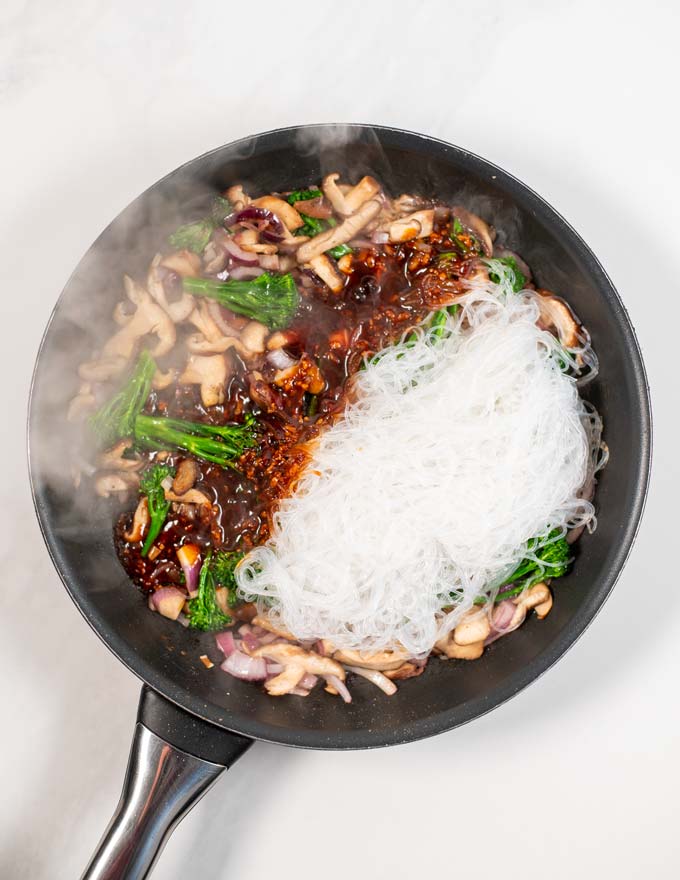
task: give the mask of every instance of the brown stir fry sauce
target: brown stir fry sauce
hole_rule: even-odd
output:
[[[132,521],[133,510],[121,516],[114,531],[120,560],[133,580],[147,592],[166,584],[181,584],[181,572],[175,550],[186,543],[246,551],[269,538],[272,516],[280,499],[290,494],[308,459],[307,446],[321,430],[343,412],[350,378],[360,368],[364,357],[383,348],[463,290],[460,281],[470,274],[477,254],[472,248],[468,256],[452,251],[448,221],[436,224],[431,236],[403,243],[367,246],[355,250],[347,267],[345,288],[336,295],[309,270],[293,270],[302,300],[296,317],[285,331],[285,351],[300,364],[288,380],[273,381],[278,371],[263,355],[258,368],[249,370],[234,351],[228,353],[233,371],[226,388],[224,404],[207,408],[202,405],[198,387],[173,384],[166,390],[153,392],[144,412],[214,424],[240,421],[245,412],[254,413],[258,423],[257,445],[248,451],[228,470],[198,459],[200,475],[195,486],[212,500],[212,507],[174,503],[150,558],[141,556],[141,542],[127,542],[124,536]],[[175,465],[188,455],[176,452],[161,455],[168,464]],[[152,463],[160,453],[142,453]],[[223,310],[228,321],[238,320],[234,314]],[[322,389],[311,394],[320,381]]]

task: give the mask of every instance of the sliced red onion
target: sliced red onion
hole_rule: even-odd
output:
[[[259,265],[258,255],[244,250],[230,237],[225,237],[223,245],[230,255],[236,264],[255,266]]]
[[[321,656],[325,656],[326,652],[325,647],[323,640],[317,640],[314,646],[313,650]]]
[[[228,656],[226,660],[221,664],[220,668],[226,672],[241,680],[254,681],[262,681],[266,679],[267,673],[266,662],[264,658],[259,657],[255,658],[236,650]]]
[[[298,685],[298,686],[292,689],[288,693],[291,695],[305,697],[309,696],[309,691],[303,688]]]
[[[236,650],[234,635],[230,629],[216,634],[215,639],[218,648],[228,657]]]
[[[264,270],[258,265],[254,266],[237,265],[228,271],[229,278],[236,280],[243,280],[255,278],[264,273]]]
[[[376,230],[371,236],[371,240],[373,244],[385,244],[389,242],[389,233],[385,231],[380,231]]]
[[[490,635],[484,640],[484,645],[487,646],[502,637],[517,629],[524,621],[525,615],[520,616],[519,620],[512,626],[512,620],[518,607],[509,598],[499,603],[495,608],[492,617],[492,627]]]
[[[260,646],[260,642],[256,636],[251,632],[246,632],[243,636],[243,644],[247,652],[250,653],[254,652]]]
[[[199,549],[196,544],[187,544],[182,546],[178,549],[176,554],[185,576],[185,584],[187,591],[191,594],[195,593],[198,588],[198,581],[201,568],[201,557]]]
[[[224,226],[228,228],[240,223],[254,226],[264,240],[274,243],[281,241],[284,237],[284,229],[283,225],[277,216],[267,209],[250,205],[243,209],[228,216],[224,221]]]
[[[338,692],[346,704],[352,702],[352,698],[344,682],[338,677],[334,675],[326,675],[326,682]]]
[[[173,620],[177,620],[184,606],[186,599],[186,595],[178,589],[174,587],[163,587],[153,593],[152,600],[156,610],[163,616]]]
[[[308,691],[314,688],[318,680],[317,676],[310,673],[306,673],[302,679],[298,683],[298,687],[304,689]]]
[[[392,696],[397,690],[397,686],[381,672],[377,670],[373,670],[355,666],[347,665],[346,669],[370,681],[379,688],[386,694]]]
[[[278,349],[273,349],[267,353],[266,360],[279,370],[284,370],[293,366],[298,362],[293,358],[282,348],[276,348]]]
[[[434,209],[434,219],[439,222],[448,218],[450,214],[450,208],[447,206],[436,206]]]
[[[510,625],[515,613],[516,607],[511,600],[507,599],[497,604],[493,612],[491,621],[492,629],[498,632],[504,632]]]
[[[283,672],[285,667],[281,664],[275,663],[267,660],[267,672],[268,676],[272,676],[277,675]]]
[[[188,628],[190,624],[189,618],[183,613],[182,613],[177,617],[177,622],[181,624],[183,627]]]

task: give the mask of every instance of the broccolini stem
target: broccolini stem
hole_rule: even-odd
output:
[[[156,363],[148,351],[144,350],[140,354],[133,372],[126,385],[109,401],[102,406],[90,419],[90,425],[102,444],[107,445],[121,438],[133,436],[136,417],[141,411],[149,395],[153,377],[156,371]]]
[[[233,461],[241,456],[244,451],[255,444],[254,420],[250,418],[242,425],[215,426],[164,417],[141,415],[135,421],[134,436],[136,444],[151,449],[184,449],[197,457],[217,464],[223,467],[233,466]]]

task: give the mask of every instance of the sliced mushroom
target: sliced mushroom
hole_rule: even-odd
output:
[[[432,233],[434,220],[434,209],[430,209],[417,212],[393,222],[389,228],[389,235],[390,241],[395,243],[408,241],[413,239],[426,237]]]
[[[575,348],[578,344],[579,325],[569,307],[563,300],[547,290],[537,289],[538,296],[536,301],[539,307],[540,315],[539,321],[545,328],[556,332],[561,344],[567,348]]]
[[[328,219],[332,214],[331,207],[322,196],[312,199],[295,202],[293,207],[300,213],[318,219]]]
[[[369,176],[365,176],[354,186],[343,192],[344,187],[338,186],[337,181],[340,176],[337,172],[326,176],[323,181],[322,188],[324,194],[337,213],[346,217],[351,215],[380,192],[380,186],[376,180]]]
[[[202,334],[198,333],[187,336],[187,348],[190,353],[198,355],[220,354],[232,349],[236,350],[241,357],[247,359],[253,353],[244,347],[239,339],[233,336],[223,336],[212,341],[206,340]]]
[[[453,217],[459,220],[463,227],[470,231],[475,238],[480,244],[483,252],[485,256],[490,257],[493,251],[493,242],[495,235],[495,230],[479,217],[460,206],[454,206],[451,210]]]
[[[185,249],[171,253],[160,260],[160,265],[173,271],[182,277],[192,277],[198,275],[201,270],[201,260],[199,256],[191,251]]]
[[[252,623],[276,635],[281,638],[291,641],[296,641],[296,638],[288,631],[270,621],[267,617],[261,616],[257,616],[252,619]]]
[[[176,324],[188,319],[194,307],[194,298],[185,291],[178,301],[170,303],[167,298],[166,292],[158,271],[161,261],[161,257],[158,253],[152,261],[147,278],[147,287],[150,295],[164,310]],[[199,266],[194,275],[200,271],[200,260]],[[162,265],[167,265],[167,257]]]
[[[132,473],[137,472],[143,467],[144,463],[139,457],[125,457],[125,452],[131,448],[131,440],[127,439],[122,439],[111,448],[101,453],[98,458],[98,465],[102,468],[112,470],[124,471]]]
[[[139,501],[133,518],[133,522],[129,531],[122,533],[125,540],[129,542],[137,542],[141,540],[150,522],[147,497],[143,496]]]
[[[423,663],[418,664],[411,661],[407,661],[397,668],[393,670],[389,670],[385,672],[386,677],[393,681],[402,680],[406,680],[421,675],[427,666]]]
[[[131,489],[137,488],[139,481],[138,475],[124,472],[117,473],[108,473],[102,474],[95,480],[95,492],[101,497],[107,498],[113,495],[126,496]]]
[[[397,669],[410,659],[410,655],[404,650],[385,651],[373,653],[367,653],[353,650],[341,649],[334,652],[333,656],[338,662],[359,667],[378,670],[383,672]]]
[[[212,503],[208,496],[199,490],[193,488],[180,495],[176,493],[171,489],[165,489],[164,492],[166,500],[174,502],[180,505],[211,505]]]
[[[73,397],[69,404],[67,412],[67,420],[70,422],[77,422],[82,421],[85,417],[96,405],[96,399],[90,382],[82,382],[77,394]]]
[[[200,473],[198,463],[192,459],[183,459],[178,466],[175,476],[172,483],[172,491],[178,496],[182,496],[192,488],[196,482]]]
[[[336,246],[347,242],[358,234],[380,211],[380,203],[375,200],[370,200],[363,205],[352,215],[348,217],[339,225],[323,232],[312,238],[297,249],[297,258],[299,263],[308,263],[315,257]]]
[[[325,254],[322,254],[311,259],[304,267],[309,268],[335,293],[339,293],[344,289],[345,279],[343,275],[338,269],[336,263]]]
[[[180,384],[196,384],[200,385],[201,398],[204,406],[209,407],[223,403],[225,396],[225,384],[228,373],[226,359],[221,353],[211,356],[204,356],[190,355],[187,365],[184,371],[179,377]]]
[[[268,338],[266,346],[267,350],[273,350],[294,345],[299,342],[299,338],[298,334],[290,330],[285,330],[283,331],[276,331]]]
[[[238,184],[230,187],[226,192],[226,198],[232,205],[235,211],[241,211],[251,202],[250,198],[243,189],[242,185]]]
[[[273,643],[261,647],[252,652],[252,656],[265,657],[284,666],[283,672],[265,682],[265,687],[268,693],[273,696],[280,696],[291,692],[307,674],[325,677],[336,676],[340,681],[344,681],[346,676],[344,668],[336,661],[289,643]]]
[[[170,386],[175,380],[177,371],[171,368],[164,372],[158,369],[155,372],[152,382],[152,387],[156,390],[162,390]]]
[[[137,348],[140,340],[151,333],[157,336],[158,341],[150,353],[155,357],[160,357],[168,353],[175,344],[176,334],[174,323],[168,314],[153,300],[148,292],[128,276],[124,276],[124,282],[128,298],[137,308],[130,320],[115,333],[104,345],[100,362],[113,358],[123,358],[126,362],[130,360]]]
[[[484,642],[482,641],[466,645],[460,645],[455,642],[452,633],[450,633],[435,643],[435,649],[450,659],[475,660],[482,656],[484,649]]]
[[[303,226],[305,222],[298,212],[294,207],[284,200],[270,195],[256,199],[252,202],[252,206],[259,207],[272,212],[289,230],[293,231]]]
[[[210,304],[205,301],[202,301],[190,314],[188,320],[198,329],[205,339],[212,342],[222,339],[225,335],[221,328],[218,326],[210,312]]]
[[[463,616],[453,631],[453,637],[456,644],[460,646],[465,646],[484,641],[489,635],[491,631],[490,621],[486,612],[475,608],[470,608]]]
[[[88,362],[81,363],[78,369],[78,373],[81,378],[89,382],[106,382],[118,376],[125,368],[127,364],[127,358],[120,356],[114,356],[110,357],[101,357]]]
[[[249,353],[258,354],[265,352],[265,340],[269,332],[268,328],[259,322],[251,320],[241,332],[240,341]]]

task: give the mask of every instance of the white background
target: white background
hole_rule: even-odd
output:
[[[633,556],[604,612],[558,666],[515,700],[467,727],[432,740],[388,750],[347,754],[307,753],[258,744],[215,788],[174,834],[154,875],[155,880],[321,876],[326,880],[448,875],[559,880],[576,877],[671,878],[678,872],[678,690],[680,623],[674,504],[678,481],[678,274],[679,214],[678,3],[523,0],[447,2],[256,3],[119,0],[4,0],[0,5],[0,182],[2,449],[0,697],[1,778],[0,875],[8,880],[71,880],[82,870],[119,796],[139,686],[84,624],[53,571],[36,525],[29,495],[24,452],[24,415],[34,354],[54,301],[79,258],[104,226],[150,183],[189,158],[235,138],[283,125],[317,121],[367,121],[422,131],[464,146],[505,167],[545,196],[583,235],[606,266],[629,309],[645,353],[655,405],[655,476],[646,516]]]

